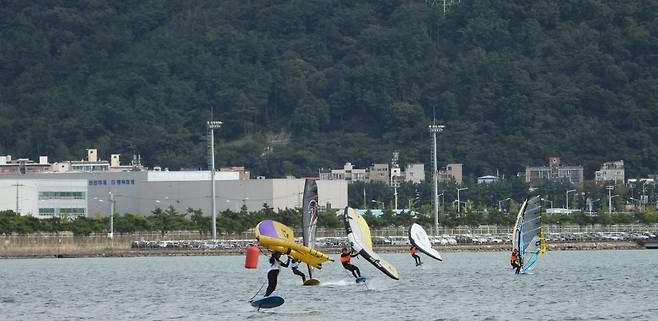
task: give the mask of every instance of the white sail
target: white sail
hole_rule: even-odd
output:
[[[426,232],[423,227],[415,223],[410,226],[409,232],[409,237],[410,243],[420,251],[425,254],[437,260],[442,261],[442,258],[438,251],[432,248],[432,245]]]

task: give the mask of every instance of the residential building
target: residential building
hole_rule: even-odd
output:
[[[438,178],[439,182],[448,182],[452,180],[458,185],[461,186],[463,183],[463,164],[457,163],[447,164],[445,171],[439,169]]]
[[[559,157],[550,157],[548,166],[527,166],[525,172],[525,180],[530,186],[535,187],[543,180],[554,180],[567,178],[572,184],[579,186],[583,183],[583,166],[565,166],[561,165]]]
[[[420,163],[417,163],[413,164],[407,164],[407,165],[403,174],[404,175],[404,179],[406,182],[419,183],[424,182],[425,178],[424,164]]]
[[[368,179],[368,173],[367,169],[361,169],[355,168],[350,162],[346,162],[343,169],[331,169],[327,171],[323,169],[319,171],[320,180],[344,180],[350,182],[355,182],[359,181],[366,182]]]
[[[49,171],[56,172],[106,172],[111,171],[115,172],[128,171],[138,171],[147,170],[141,164],[141,157],[138,155],[134,155],[130,165],[121,165],[120,154],[111,154],[110,161],[102,160],[98,157],[97,149],[87,149],[87,159],[78,161],[66,161],[53,163]]]
[[[616,185],[620,184],[624,184],[625,180],[625,171],[624,164],[623,160],[616,161],[606,162],[602,164],[601,169],[595,172],[595,182],[598,184],[612,183]]]
[[[381,182],[385,184],[389,184],[389,164],[376,163],[371,165],[369,169],[368,178],[370,182]]]
[[[12,155],[7,155],[5,156],[0,156],[0,174],[22,174],[37,173],[42,172],[49,171],[51,166],[48,162],[48,156],[40,156],[39,162],[36,163],[29,159],[21,158],[12,161]]]
[[[249,180],[250,178],[250,171],[246,170],[244,166],[232,166],[230,167],[221,167],[220,170],[222,172],[237,172],[239,175],[239,179],[242,180]]]

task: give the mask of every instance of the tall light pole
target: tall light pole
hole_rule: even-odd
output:
[[[214,130],[220,128],[223,123],[220,121],[209,120],[207,123],[209,138],[209,154],[210,162],[209,166],[211,178],[211,200],[212,222],[212,239],[215,240],[216,238],[216,211],[215,188],[215,164],[214,141]]]
[[[434,236],[438,235],[438,180],[437,157],[437,134],[444,130],[445,126],[433,124],[429,126],[429,130],[432,135],[433,139],[432,161],[433,173],[433,201],[434,223]]]
[[[457,199],[458,213],[458,217],[459,215],[461,206],[460,195],[460,191],[463,190],[467,190],[468,188],[466,187],[464,188],[457,188]]]
[[[567,190],[566,193],[565,203],[565,207],[568,211],[569,207],[569,193],[576,192],[576,190],[574,189],[572,190]]]

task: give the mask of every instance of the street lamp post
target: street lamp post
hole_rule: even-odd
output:
[[[466,187],[464,188],[457,188],[457,197],[458,215],[460,212],[461,205],[460,196],[460,191],[469,189]]]
[[[383,210],[383,206],[384,202],[379,201],[375,200],[371,200],[371,202],[376,204],[379,210],[379,206],[381,203],[382,207]]]
[[[596,202],[600,201],[602,199],[597,199],[595,200],[590,200],[588,205],[589,209],[589,215],[592,216],[593,216],[593,204]]]
[[[567,190],[566,193],[565,203],[565,207],[568,211],[569,207],[569,193],[576,192],[576,190],[574,189],[572,190]]]
[[[220,121],[215,121],[211,119],[211,120],[207,122],[207,125],[209,133],[209,150],[210,162],[211,188],[211,200],[212,222],[212,239],[214,240],[217,238],[216,233],[216,211],[215,188],[215,164],[214,141],[214,130],[220,128],[224,124]]]
[[[612,214],[612,198],[613,198],[611,193],[614,188],[614,186],[606,186],[606,188],[608,191],[608,210],[609,214]]]
[[[506,201],[511,200],[511,198],[507,197],[509,198],[502,199],[504,200],[499,200],[498,202],[498,206],[499,212],[502,212],[502,203]]]
[[[553,207],[553,201],[542,198],[541,197],[541,201],[548,202],[550,203],[551,210]]]
[[[641,210],[642,206],[641,208],[642,204],[642,201],[638,199],[631,197],[630,198],[631,201],[636,201],[638,205],[635,207],[638,208],[638,206]]]

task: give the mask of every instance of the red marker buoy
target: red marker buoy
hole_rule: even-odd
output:
[[[260,254],[258,247],[253,245],[249,245],[247,248],[246,253],[245,264],[245,268],[250,269],[256,269],[258,264],[258,258]]]

